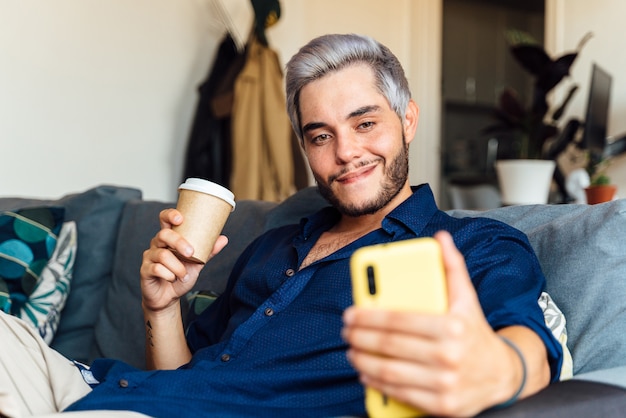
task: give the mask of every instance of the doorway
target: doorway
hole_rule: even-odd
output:
[[[540,43],[544,43],[545,0],[443,0],[442,48],[441,181],[440,206],[444,209],[451,209],[450,186],[479,186],[486,185],[497,188],[497,180],[493,164],[497,158],[506,156],[510,151],[503,142],[482,133],[483,128],[494,122],[493,114],[501,92],[506,87],[514,87],[523,102],[527,101],[531,93],[532,79],[520,66],[509,52],[505,34],[507,30],[516,29],[527,33]]]

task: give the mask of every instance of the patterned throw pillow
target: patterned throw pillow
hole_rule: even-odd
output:
[[[546,324],[550,329],[555,338],[558,340],[562,347],[563,351],[563,359],[560,376],[559,380],[566,380],[572,378],[573,374],[573,361],[571,353],[567,345],[567,338],[566,318],[547,292],[542,292],[538,301],[539,306],[542,310],[544,316],[544,320]]]
[[[58,247],[59,234],[62,230],[65,209],[56,207],[39,207],[19,210],[15,212],[0,212],[0,309],[8,313],[21,317],[44,333],[48,342],[52,339],[51,326],[58,325],[58,318],[51,318],[50,326],[46,325],[48,314],[57,315],[61,307],[58,302],[48,302],[49,298],[57,299],[57,293],[62,290],[66,296],[69,289],[69,279],[65,279],[68,273],[70,278],[76,249],[76,228],[74,223],[68,223],[63,230],[63,247]]]
[[[21,318],[36,328],[43,339],[50,345],[59,325],[61,312],[65,305],[70,290],[70,286],[77,249],[77,230],[76,223],[72,221],[63,223],[55,249],[50,259],[42,271],[38,283],[16,316]]]

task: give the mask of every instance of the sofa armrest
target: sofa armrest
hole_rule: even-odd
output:
[[[481,418],[494,418],[498,417],[514,418],[518,417],[549,418],[567,418],[599,416],[603,417],[622,416],[626,407],[626,389],[604,383],[585,380],[573,379],[552,384],[538,393],[520,401],[508,408],[487,410],[477,416]]]
[[[626,389],[626,366],[620,366],[611,368],[598,370],[574,376],[574,379],[581,380],[598,382],[622,387],[622,388]]]

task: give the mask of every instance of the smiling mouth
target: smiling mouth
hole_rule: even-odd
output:
[[[337,175],[330,178],[329,184],[335,181],[345,184],[355,181],[363,176],[368,174],[375,169],[376,165],[375,163],[367,163],[367,165],[362,166],[356,169],[341,173]]]

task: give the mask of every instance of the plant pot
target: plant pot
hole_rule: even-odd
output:
[[[588,204],[595,204],[607,202],[613,200],[617,189],[617,185],[596,185],[585,188],[585,192]]]
[[[548,200],[553,176],[556,164],[554,160],[529,160],[519,159],[517,160],[503,160],[497,161],[495,165],[500,189],[502,203],[506,205],[546,204]]]

